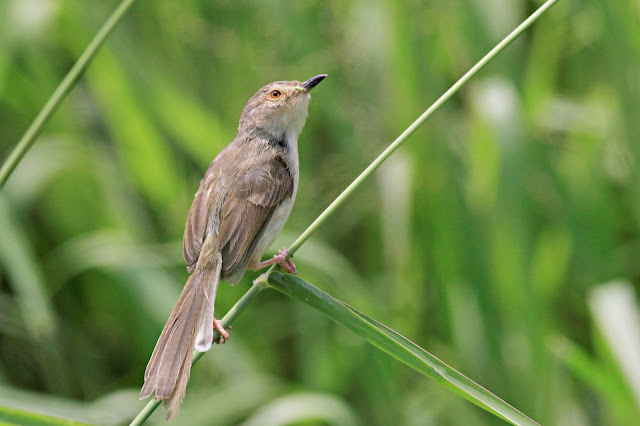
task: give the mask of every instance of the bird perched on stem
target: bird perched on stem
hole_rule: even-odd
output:
[[[183,254],[190,276],[159,338],[146,369],[140,398],[144,399],[154,393],[156,398],[164,400],[168,420],[176,415],[184,396],[191,368],[191,356],[194,348],[202,353],[211,347],[215,328],[220,334],[220,344],[230,336],[214,317],[214,303],[219,282],[222,278],[234,286],[242,277],[246,269],[258,270],[277,263],[289,273],[296,273],[296,268],[284,247],[270,260],[261,261],[261,257],[281,231],[290,213],[296,196],[299,174],[297,139],[306,121],[311,90],[327,76],[322,74],[305,81],[280,81],[266,85],[249,99],[240,118],[237,136],[212,162],[200,184],[187,218],[183,242]]]

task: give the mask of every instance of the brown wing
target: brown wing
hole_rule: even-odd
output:
[[[218,230],[217,246],[222,248],[223,265],[222,277],[227,277],[245,267],[276,208],[286,196],[292,197],[294,186],[293,177],[281,159],[273,152],[267,151],[249,161],[251,166],[246,168],[244,164],[236,164],[233,171],[221,169],[217,160],[212,163],[204,177],[196,194],[187,219],[183,241],[183,255],[189,272],[194,272],[206,234],[210,215],[219,215],[218,220],[219,226],[214,227]],[[212,183],[223,181],[217,174],[224,174],[226,179],[233,181],[222,191]],[[238,169],[245,172],[238,173]]]
[[[274,212],[284,199],[292,196],[294,188],[294,182],[291,174],[279,157],[274,156],[240,177],[236,191],[230,193],[222,212],[222,218],[218,238],[222,253],[223,262],[222,277],[228,277],[245,268],[257,245],[265,231]]]
[[[204,177],[201,181],[198,191],[195,195],[186,223],[183,239],[183,256],[188,270],[191,274],[195,269],[205,237],[209,214],[209,207],[211,204],[211,200],[216,194],[211,194],[216,188],[211,188],[211,184],[214,178],[216,173],[220,173],[215,160],[209,167]]]

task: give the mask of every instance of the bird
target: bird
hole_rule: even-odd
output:
[[[311,90],[328,75],[321,74],[304,81],[276,81],[261,88],[249,99],[240,117],[237,136],[215,158],[208,168],[195,195],[186,222],[183,240],[183,257],[190,275],[160,336],[146,368],[140,399],[145,399],[153,393],[156,399],[162,400],[169,420],[179,412],[189,378],[193,349],[202,352],[209,350],[213,342],[214,329],[220,333],[219,344],[229,339],[229,334],[214,317],[214,304],[220,279],[234,285],[238,283],[247,269],[258,270],[274,264],[281,266],[287,273],[297,273],[296,267],[284,246],[271,259],[261,261],[263,255],[281,231],[292,209],[296,196],[299,178],[298,137],[306,122]]]

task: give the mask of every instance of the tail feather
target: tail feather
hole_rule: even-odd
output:
[[[189,278],[161,334],[145,371],[145,382],[141,390],[140,399],[144,399],[155,392],[155,397],[164,401],[165,408],[168,408],[167,419],[171,418],[177,414],[185,392],[190,373],[192,353],[196,344],[196,335],[202,333],[207,334],[207,319],[211,316],[208,326],[212,341],[213,333],[213,305],[220,275],[221,261],[217,261],[213,268],[197,268]],[[198,349],[206,346],[198,344]],[[210,340],[207,350],[211,345]]]
[[[195,349],[200,352],[205,352],[209,350],[212,344],[213,340],[214,326],[213,328],[214,312],[214,304],[219,283],[219,279],[215,279],[203,294],[206,300],[204,309],[195,343]],[[222,263],[218,262],[215,273],[215,276],[219,277],[221,272]]]
[[[183,307],[188,313],[181,317],[177,317],[169,332],[170,336],[160,362],[157,376],[155,394],[157,398],[164,399],[169,398],[174,392],[174,388],[177,381],[184,368],[184,363],[189,363],[189,368],[194,345],[194,338],[196,331],[199,326],[203,302],[200,292],[200,288],[195,288],[192,296]]]
[[[191,357],[184,360],[179,373],[178,378],[172,393],[169,398],[164,400],[163,406],[167,411],[166,420],[170,420],[178,414],[185,394],[188,381],[190,377],[191,361]]]

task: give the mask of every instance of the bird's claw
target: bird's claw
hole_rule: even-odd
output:
[[[223,327],[220,321],[214,318],[213,321],[213,325],[214,329],[218,331],[220,335],[218,339],[217,339],[215,343],[218,344],[225,344],[227,340],[229,340],[230,336],[227,330],[231,331],[233,327],[229,326],[225,328]]]
[[[278,250],[277,254],[273,256],[276,260],[275,264],[276,263],[284,269],[287,273],[292,274],[296,274],[297,270],[296,266],[291,258],[287,259],[288,254],[288,250],[285,246],[282,249]]]

